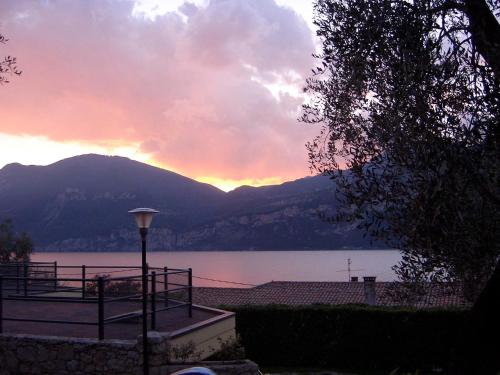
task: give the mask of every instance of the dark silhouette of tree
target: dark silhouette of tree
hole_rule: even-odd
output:
[[[13,261],[28,261],[33,249],[33,243],[28,234],[24,233],[16,234],[13,229],[12,221],[8,219],[0,223],[0,263],[7,263]]]
[[[9,56],[5,56],[0,62],[0,85],[9,82],[9,76],[16,75],[21,75],[22,72],[18,69],[17,65],[17,61],[15,57]],[[0,44],[5,44],[8,40],[4,35],[0,34]]]
[[[453,281],[470,301],[475,301],[472,324],[478,330],[469,332],[470,341],[478,344],[477,332],[490,331],[490,338],[500,331],[492,316],[499,313],[500,269],[498,262],[500,251],[500,28],[498,21],[500,6],[499,0],[318,0],[315,4],[315,21],[322,44],[322,52],[316,56],[320,61],[305,85],[311,100],[303,108],[301,121],[321,126],[320,135],[307,145],[312,169],[330,175],[336,183],[341,210],[335,220],[356,220],[370,235],[402,250],[402,260],[395,268],[400,279],[416,293],[431,281]],[[499,361],[490,355],[487,360],[474,364],[488,373]],[[476,344],[475,359],[494,349]],[[341,171],[344,164],[349,171]]]
[[[307,81],[306,91],[313,97],[304,107],[302,121],[322,126],[320,134],[308,147],[312,167],[322,173],[330,174],[337,184],[342,207],[337,220],[358,220],[370,234],[403,250],[403,261],[395,268],[400,278],[414,285],[425,285],[427,281],[461,281],[465,297],[474,301],[493,271],[500,252],[499,237],[499,146],[500,95],[498,88],[500,27],[494,15],[499,9],[498,2],[489,6],[485,1],[449,1],[319,0],[315,6],[315,21],[323,46],[321,55],[316,56],[322,61]],[[351,171],[344,173],[338,167],[343,161]]]

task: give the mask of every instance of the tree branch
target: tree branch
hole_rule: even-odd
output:
[[[481,55],[494,72],[498,83],[500,80],[500,25],[485,0],[465,0],[465,11],[470,23],[470,30],[474,44]]]

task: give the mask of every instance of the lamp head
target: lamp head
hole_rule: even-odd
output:
[[[128,211],[128,212],[134,215],[137,225],[139,229],[148,229],[152,221],[153,215],[157,213],[159,213],[160,212],[156,210],[151,208],[138,208]]]

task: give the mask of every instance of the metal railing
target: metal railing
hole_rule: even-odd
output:
[[[133,272],[141,269],[140,267],[126,266],[62,266],[54,262],[42,264],[51,269],[42,274],[36,269],[43,263],[27,262],[20,262],[9,264],[0,264],[0,333],[2,333],[4,322],[27,322],[97,326],[97,336],[101,341],[105,336],[105,325],[135,318],[150,317],[151,330],[157,328],[158,313],[187,306],[188,317],[192,317],[192,269],[179,269],[150,267],[147,274],[148,290],[146,310],[133,308],[142,302],[142,274],[112,277],[108,274],[122,272]],[[72,303],[77,304],[96,304],[97,320],[48,319],[48,318],[8,316],[5,314],[8,301],[16,301],[16,303],[45,302],[53,304],[55,312],[65,311],[58,304]],[[105,316],[106,306],[112,303],[121,303],[119,312],[109,316]]]
[[[48,282],[47,279],[52,278],[57,278],[57,262],[11,262],[0,264],[0,275],[9,276],[16,276],[15,284],[16,292],[19,293],[22,289],[26,293],[29,286],[27,282],[21,283],[21,277],[27,278],[29,277],[33,278],[30,281],[33,288],[36,284],[42,286]]]

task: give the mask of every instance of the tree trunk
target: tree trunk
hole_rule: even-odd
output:
[[[481,55],[494,72],[498,83],[500,80],[500,25],[493,14],[485,0],[465,0],[465,11],[470,23],[470,30],[474,44]]]
[[[469,21],[472,40],[479,53],[494,72],[496,87],[492,92],[500,102],[500,25],[495,16],[487,4],[486,0],[465,0],[465,12]],[[497,163],[500,163],[500,119],[497,118],[496,123],[492,124],[490,136],[488,141],[496,152]],[[493,192],[486,188],[487,194],[493,203],[499,206],[500,198],[498,194],[498,177]],[[482,187],[482,182],[478,184]]]
[[[466,375],[475,374],[482,375],[497,374],[500,370],[500,358],[498,344],[498,340],[500,336],[500,259],[491,277],[472,308],[469,322],[468,322],[461,347],[458,352],[457,358],[454,365],[456,368],[455,373]]]

